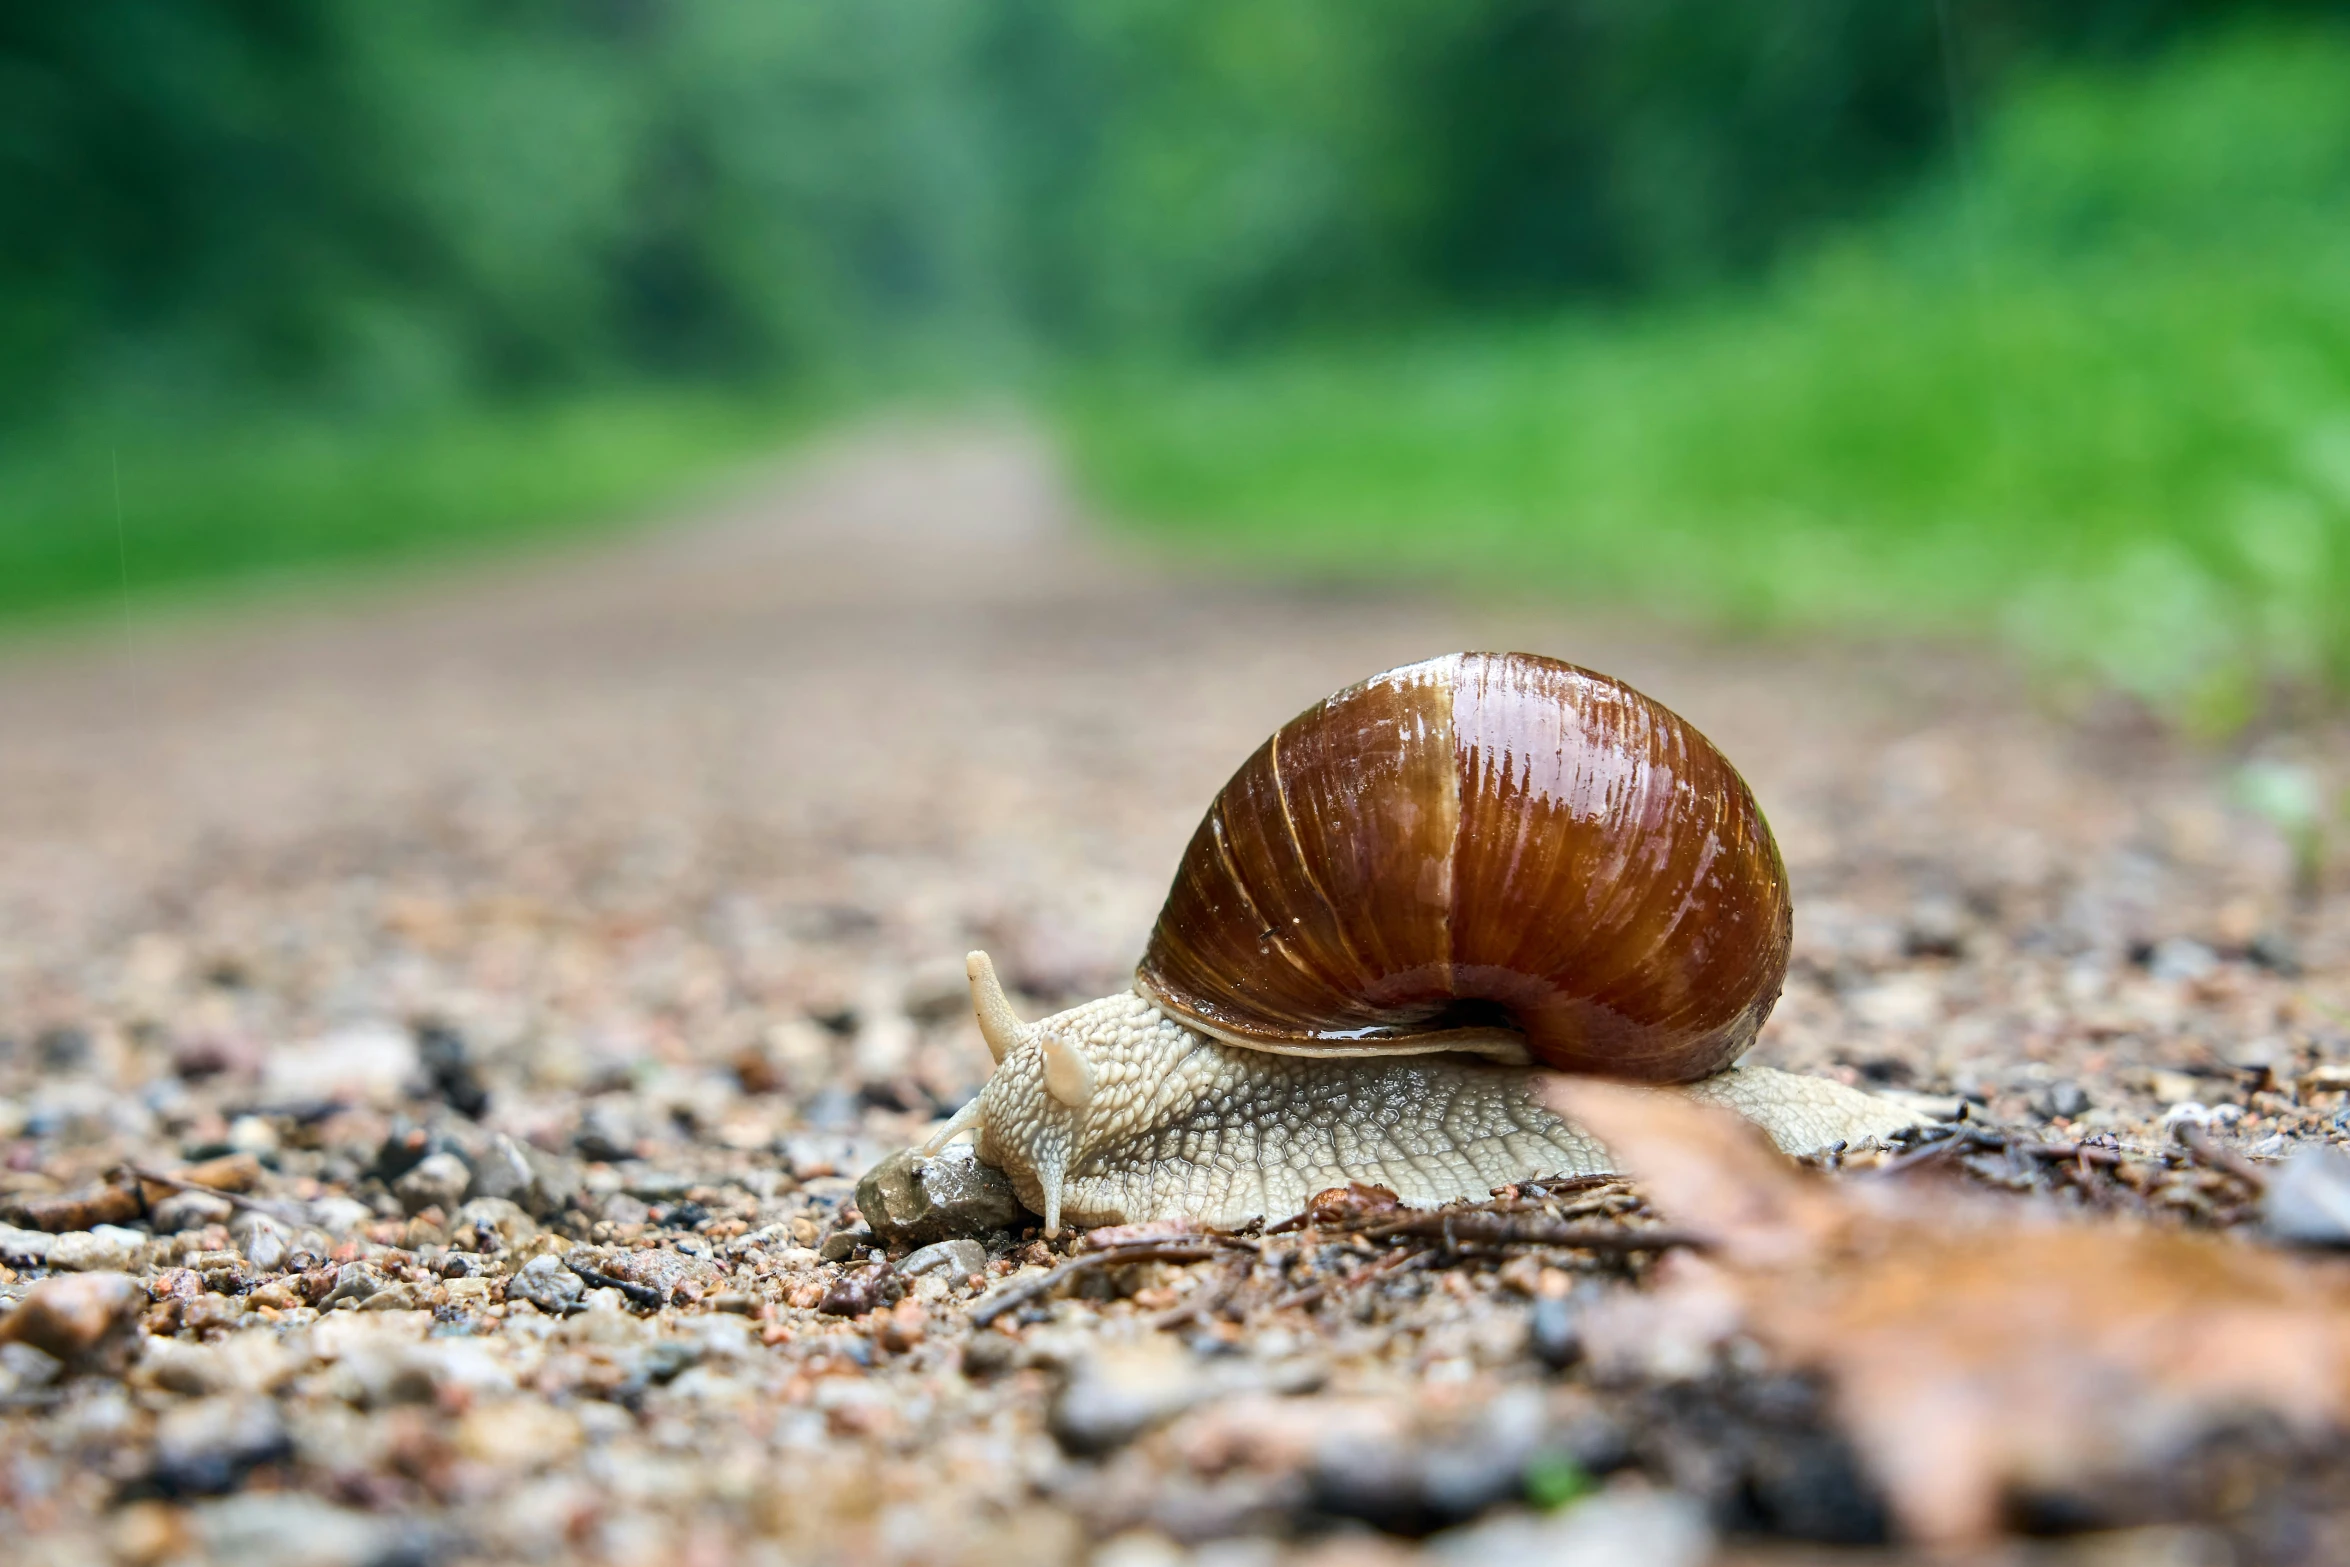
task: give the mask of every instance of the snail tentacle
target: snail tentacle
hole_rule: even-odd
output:
[[[1028,1029],[1013,1010],[988,954],[975,949],[967,954],[966,969],[978,1026],[993,1058],[999,1065],[1022,1043]]]

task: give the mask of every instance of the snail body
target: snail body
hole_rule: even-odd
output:
[[[1609,1153],[1542,1103],[1545,1072],[1604,1074],[1720,1102],[1756,1121],[1789,1153],[1884,1136],[1915,1119],[1896,1105],[1825,1080],[1737,1065],[1779,995],[1792,935],[1786,874],[1761,812],[1735,769],[1687,722],[1612,678],[1528,654],[1458,654],[1393,670],[1336,694],[1281,727],[1220,790],[1185,853],[1131,990],[1027,1025],[1014,1014],[984,953],[968,959],[976,1015],[998,1068],[986,1088],[930,1141],[933,1149],[964,1130],[1054,1233],[1059,1226],[1184,1218],[1222,1226],[1299,1212],[1315,1192],[1355,1180],[1387,1186],[1414,1207],[1478,1197],[1513,1181],[1611,1171]]]

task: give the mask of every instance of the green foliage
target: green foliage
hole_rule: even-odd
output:
[[[401,0],[79,0],[0,11],[0,409],[29,414],[92,401],[183,411],[247,392],[329,399],[363,414],[613,375],[806,379],[946,355],[1001,365],[1037,343],[1091,350],[1212,347],[1335,320],[1362,321],[1737,273],[1822,222],[1855,212],[1946,145],[1953,90],[1966,101],[2040,51],[2128,52],[2241,0],[1948,0],[1942,8],[1831,0],[1724,7],[1712,0],[1186,0]]]
[[[90,484],[94,451],[124,453],[126,510],[156,530],[131,563],[160,582],[501,530],[559,506],[538,468],[547,430],[574,419],[639,476],[577,491],[581,504],[695,471],[729,443],[701,438],[709,396],[760,411],[947,379],[1022,383],[1074,359],[1188,364],[1322,336],[1727,288],[1872,209],[1938,161],[1975,106],[2044,60],[2138,60],[2220,15],[2294,8],[2291,0],[1955,0],[1903,6],[1845,0],[613,0],[78,0],[0,8],[0,547],[0,610],[103,590],[88,542],[112,532],[111,490]],[[2334,146],[2321,61],[2253,60],[2193,114],[2054,81],[1994,130],[1992,190],[1959,220],[1930,214],[1754,304],[1267,367],[1234,387],[1148,394],[1127,437],[1093,423],[1123,490],[1294,524],[1293,553],[1352,537],[1311,515],[1355,481],[1300,470],[1314,420],[1396,423],[1385,507],[1401,555],[1421,517],[1465,506],[1463,560],[1524,549],[1562,484],[1690,558],[1691,592],[1759,614],[1821,613],[1882,579],[1880,504],[1914,498],[1896,469],[1970,469],[2026,415],[1977,406],[1989,386],[2039,369],[2121,383],[2113,427],[2058,469],[2109,528],[2174,478],[2208,489],[2259,415],[2214,414],[2195,467],[2129,354],[2186,352],[2234,387],[2249,373],[2219,346],[2193,267],[2234,295],[2219,308],[2281,332],[2279,311],[2313,313],[2307,375],[2325,382],[2338,312],[2321,269],[2248,246],[2137,267],[2133,251],[2220,211],[2288,227]],[[1893,363],[1847,365],[1815,341],[1947,296],[1908,347],[1950,356],[1950,385],[1934,391]],[[2259,467],[2224,503],[2272,577],[2306,553],[2297,479],[2276,490]],[[1718,524],[1684,518],[1762,502],[1791,517],[1783,562],[1757,574],[1716,564]],[[1259,404],[1288,408],[1287,427],[1231,431],[1231,470],[1272,486],[1254,498],[1184,478],[1183,428],[1207,437],[1226,403],[1245,427]],[[2135,569],[2152,595],[2200,603],[2217,545],[2168,556],[2165,532]],[[1900,531],[1964,530],[2005,502],[1971,472]],[[2072,318],[2071,288],[2170,324],[2098,332]],[[1392,410],[1348,402],[1355,374],[1436,378]],[[2000,284],[2001,258],[2087,247],[2103,260]],[[2002,466],[2028,515],[2040,476],[2028,433]],[[1695,442],[1707,459],[1667,484],[1637,456]],[[1587,542],[1574,569],[1664,584]],[[1409,456],[1450,418],[1480,427],[1415,464]],[[1745,396],[1814,396],[1813,411],[1745,408]],[[2100,490],[2134,439],[2151,464]],[[2264,636],[2291,641],[2309,613],[2287,605]],[[424,477],[453,464],[474,482],[436,492]],[[2064,568],[2107,570],[2095,548]]]
[[[1522,1485],[1527,1503],[1540,1511],[1551,1511],[1583,1498],[1597,1488],[1592,1475],[1570,1455],[1562,1452],[1546,1451],[1538,1454],[1524,1467]]]
[[[2085,669],[2201,723],[2237,722],[2271,679],[2350,684],[2350,228],[2350,38],[2305,32],[2248,36],[2132,75],[2064,73],[2033,81],[1988,128],[1974,177],[1947,183],[1881,226],[1816,249],[1766,285],[1687,304],[1267,357],[1210,377],[1137,372],[1089,383],[1066,406],[1087,476],[1115,505],[1160,536],[1258,561],[1338,573],[1411,573],[1543,588],[1749,624],[2000,630],[2051,667]]]
[[[91,431],[0,461],[0,617],[74,603],[153,602],[195,584],[508,544],[555,527],[571,531],[615,518],[714,468],[770,449],[800,423],[790,411],[737,398],[634,392],[395,421],[276,420],[242,425],[233,435],[142,436],[114,443]]]

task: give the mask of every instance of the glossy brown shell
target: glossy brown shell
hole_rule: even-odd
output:
[[[1225,785],[1189,844],[1137,975],[1143,994],[1196,1027],[1233,1042],[1286,1052],[1360,1054],[1521,1038],[1532,1059],[1557,1068],[1647,1081],[1687,1081],[1725,1067],[1747,1047],[1779,994],[1789,953],[1792,917],[1783,863],[1751,791],[1722,755],[1686,721],[1617,680],[1558,661],[1524,654],[1461,654],[1395,669],[1332,696],[1282,727]]]

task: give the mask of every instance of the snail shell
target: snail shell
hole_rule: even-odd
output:
[[[1139,991],[1184,1024],[1231,1043],[1282,1053],[1348,1055],[1470,1048],[1570,1071],[1657,1082],[1688,1082],[1723,1069],[1749,1046],[1781,990],[1792,936],[1786,871],[1759,807],[1735,769],[1690,723],[1617,680],[1556,660],[1525,654],[1461,653],[1389,671],[1332,696],[1282,726],[1223,787],[1189,844],[1137,975]]]

